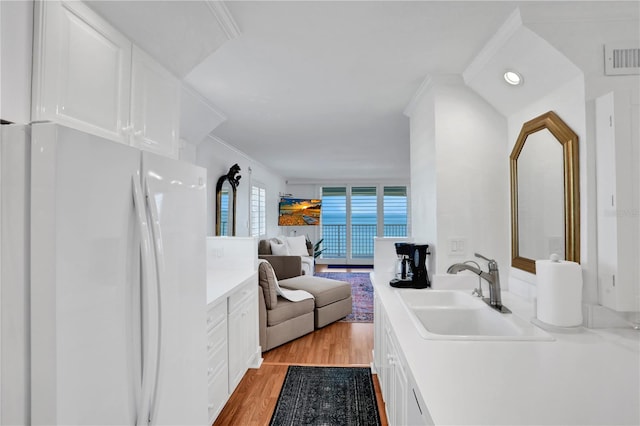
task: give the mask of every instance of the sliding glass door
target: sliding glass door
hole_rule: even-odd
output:
[[[385,186],[383,190],[383,237],[402,237],[407,236],[408,211],[407,190],[406,186]]]
[[[408,211],[407,190],[405,186],[348,186],[335,187],[322,187],[322,224],[323,252],[320,261],[324,263],[337,264],[371,264],[373,260],[374,240],[375,236],[407,236]]]
[[[350,204],[351,208],[350,237],[350,259],[373,259],[374,238],[377,234],[377,203],[376,186],[372,187],[351,187],[351,193]]]
[[[321,219],[322,227],[323,249],[322,258],[327,259],[346,259],[347,249],[347,193],[345,187],[324,187],[322,190],[322,198]]]

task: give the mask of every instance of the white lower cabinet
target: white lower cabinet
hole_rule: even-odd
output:
[[[377,371],[389,425],[409,425],[416,426],[428,424],[423,415],[424,405],[412,382],[403,356],[395,337],[393,328],[386,314],[382,303],[376,294],[374,298],[374,364]]]
[[[258,294],[257,273],[240,285],[226,297],[221,298],[209,304],[207,312],[207,322],[208,338],[207,342],[208,364],[207,368],[208,386],[208,402],[209,424],[213,423],[248,369],[257,365],[260,352],[258,337],[258,305],[257,298]]]
[[[231,296],[229,298],[229,312],[228,316],[229,328],[229,391],[231,394],[240,381],[251,364],[253,364],[256,355],[257,341],[257,325],[258,321],[257,316],[258,311],[257,298],[258,287],[255,283],[251,282],[242,287]]]
[[[390,329],[386,329],[386,341],[388,365],[388,387],[387,410],[388,420],[390,425],[406,425],[407,397],[407,377]]]
[[[208,412],[210,425],[220,412],[229,397],[228,386],[228,347],[227,332],[228,328],[226,300],[223,299],[211,305],[208,310],[207,315],[207,323],[208,331],[207,340],[208,362],[207,366],[208,388]]]
[[[426,421],[424,417],[428,415],[424,411],[422,400],[417,391],[414,384],[410,382],[408,388],[407,402],[406,421],[406,425],[422,425],[433,424],[433,421]]]

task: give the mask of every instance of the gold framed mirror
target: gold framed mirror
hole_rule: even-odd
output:
[[[524,123],[510,157],[512,254],[512,266],[535,274],[535,260],[548,259],[551,253],[556,253],[564,260],[580,262],[580,222],[578,136],[556,113],[551,111]]]
[[[234,164],[230,169],[228,173],[219,178],[216,185],[216,205],[215,228],[216,236],[235,236],[236,226],[236,195],[237,187],[241,178],[238,174],[240,170],[239,164]]]

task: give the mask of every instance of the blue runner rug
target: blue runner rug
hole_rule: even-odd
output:
[[[381,425],[370,368],[356,367],[323,367],[289,366],[286,377],[269,426],[329,425],[334,426],[376,426]]]

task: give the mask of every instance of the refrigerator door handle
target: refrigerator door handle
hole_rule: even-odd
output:
[[[151,400],[155,385],[157,365],[157,352],[159,336],[158,329],[155,325],[155,312],[158,308],[156,295],[157,287],[157,277],[153,262],[152,242],[142,189],[140,182],[140,178],[137,174],[132,176],[133,192],[136,219],[140,233],[141,241],[141,286],[142,290],[141,301],[143,332],[143,351],[142,364],[143,364],[141,393],[137,402],[137,417],[136,424],[140,426],[149,424]]]
[[[157,311],[156,324],[157,336],[155,358],[155,372],[149,408],[153,413],[160,373],[160,368],[159,368],[162,344],[162,284],[164,281],[164,274],[165,268],[161,229],[160,227],[158,210],[147,180],[145,178],[145,195],[147,203],[156,266],[156,301]],[[148,419],[151,424],[151,413]]]

